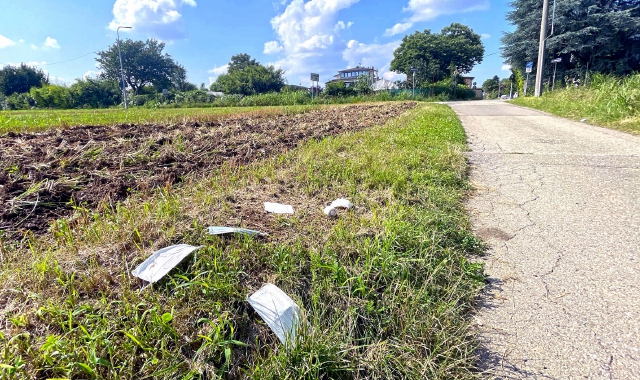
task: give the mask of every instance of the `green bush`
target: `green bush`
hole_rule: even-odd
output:
[[[8,110],[24,110],[32,108],[36,106],[36,103],[29,93],[15,93],[6,97],[4,100],[4,108]]]
[[[73,97],[69,88],[57,85],[45,85],[40,88],[34,87],[31,88],[30,93],[31,97],[35,100],[38,107],[41,108],[58,108],[63,109],[74,108],[74,102]]]
[[[122,93],[116,81],[104,81],[87,78],[72,84],[69,89],[73,98],[74,106],[80,108],[107,108],[122,103]]]

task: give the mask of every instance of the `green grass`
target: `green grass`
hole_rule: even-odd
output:
[[[474,335],[469,327],[468,313],[483,282],[482,267],[466,258],[481,249],[462,206],[469,184],[466,176],[465,137],[460,121],[446,105],[424,105],[384,126],[308,143],[284,155],[243,167],[225,166],[204,178],[189,178],[179,187],[168,187],[130,197],[124,204],[105,205],[97,212],[79,208],[72,220],[54,223],[49,239],[27,236],[21,242],[0,244],[0,379],[26,378],[175,379],[245,378],[264,379],[474,379]],[[300,305],[305,322],[293,348],[284,348],[246,302],[246,296],[267,282],[276,283]],[[155,250],[173,243],[205,245],[159,282],[141,291],[142,283],[128,273]],[[266,240],[236,237],[222,238],[205,235],[207,225],[243,225],[272,232]],[[322,215],[322,207],[337,197],[348,197],[357,207],[332,220]],[[296,215],[284,217],[263,214],[261,202],[272,200],[294,204]]]
[[[122,109],[63,110],[34,110],[0,111],[0,135],[10,132],[39,132],[58,127],[66,127],[84,125],[144,124],[153,123],[165,124],[186,122],[196,120],[201,121],[226,115],[249,112],[254,113],[301,112],[314,106],[303,106],[275,107],[252,107],[180,108],[176,109],[170,108],[132,108],[126,111]]]
[[[576,89],[572,87],[552,92],[547,92],[541,97],[521,97],[512,101],[515,104],[529,107],[552,113],[556,115],[576,120],[587,119],[587,123],[599,125],[640,135],[640,73],[623,78],[619,78],[612,76],[596,75],[592,78],[589,86]]]

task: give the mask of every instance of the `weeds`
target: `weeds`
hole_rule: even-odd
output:
[[[452,111],[444,106],[427,104],[381,127],[308,142],[294,151],[242,167],[225,165],[204,177],[188,177],[183,186],[162,188],[130,197],[126,203],[105,204],[100,212],[89,211],[87,217],[51,228],[57,239],[31,237],[4,247],[0,279],[0,378],[137,378],[376,379],[473,378],[474,344],[466,316],[482,282],[482,268],[465,257],[479,251],[479,244],[470,231],[461,201],[467,187],[464,131]],[[300,305],[306,320],[293,348],[284,348],[244,299],[266,282],[276,283]],[[153,286],[141,291],[142,284],[128,273],[154,250],[177,242],[206,245]],[[270,232],[268,239],[206,236],[206,225],[238,225]],[[357,206],[333,221],[322,214],[323,205],[340,196],[348,197]],[[278,199],[294,204],[296,215],[277,218],[262,213],[262,201]]]
[[[575,88],[571,87],[553,92],[547,92],[540,98],[528,97],[522,97],[512,101],[515,104],[531,107],[576,120],[587,119],[587,122],[625,131],[636,134],[640,134],[640,74],[636,74],[623,78],[607,75],[597,74],[592,77],[588,87]]]

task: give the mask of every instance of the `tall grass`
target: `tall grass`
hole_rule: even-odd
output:
[[[195,379],[234,378],[277,379],[473,379],[474,341],[466,318],[483,279],[481,266],[467,260],[467,255],[478,251],[480,245],[471,232],[461,203],[466,190],[465,134],[453,111],[442,105],[426,105],[386,125],[307,144],[287,154],[243,167],[224,167],[204,178],[187,178],[184,186],[163,188],[134,196],[122,204],[105,204],[100,211],[78,208],[73,219],[52,224],[50,237],[25,236],[23,242],[0,242],[0,378]],[[285,348],[246,303],[246,296],[268,281],[277,284],[301,306],[305,322],[293,348]],[[178,242],[205,246],[153,286],[142,290],[142,283],[128,274],[155,249]],[[205,226],[230,224],[265,229],[272,233],[267,239],[206,236]],[[325,204],[338,197],[348,197],[357,207],[331,220],[320,212]],[[275,200],[293,204],[297,213],[289,218],[262,214],[262,201]]]
[[[546,92],[543,96],[538,98],[530,97],[514,99],[513,103],[546,111],[561,116],[579,120],[587,118],[587,122],[622,130],[633,133],[640,134],[640,74],[635,74],[622,78],[609,75],[595,74],[591,79],[587,87],[574,88],[570,87],[552,92]]]

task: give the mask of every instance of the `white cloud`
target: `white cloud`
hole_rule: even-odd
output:
[[[273,6],[275,12],[278,12],[281,6],[287,5],[286,4],[288,0],[279,0],[281,1],[276,1],[272,2],[272,6]]]
[[[391,28],[385,30],[384,36],[391,36],[402,33],[406,31],[412,27],[414,25],[411,23],[397,23]]]
[[[393,54],[402,41],[398,40],[385,44],[369,44],[361,43],[355,40],[348,41],[347,47],[342,53],[343,59],[348,62],[348,67],[354,67],[358,65],[366,67],[373,67],[377,69],[379,77],[391,80],[405,80],[405,75],[396,73],[389,71],[390,62],[393,58]]]
[[[90,70],[86,72],[82,77],[85,81],[88,78],[96,79],[101,73],[101,71],[96,71]]]
[[[481,34],[481,39],[487,39],[491,38],[491,35],[486,33],[482,33],[484,34]]]
[[[30,47],[32,50],[37,50],[38,48],[35,44],[31,44]]]
[[[266,54],[275,54],[280,52],[284,49],[283,48],[277,41],[269,41],[264,44],[264,48],[263,53]]]
[[[37,62],[39,61],[29,61],[24,63],[28,66],[43,66],[47,64],[47,62],[45,61]],[[43,71],[47,72],[46,70]]]
[[[330,79],[335,73],[334,69],[340,66],[341,56],[346,44],[339,36],[339,32],[352,26],[352,22],[337,21],[339,12],[350,7],[360,0],[293,0],[286,7],[282,13],[271,20],[271,25],[277,35],[277,41],[282,50],[282,57],[271,64],[284,70],[291,83],[309,82],[309,72],[321,73],[321,81]]]
[[[451,14],[469,12],[489,9],[489,0],[409,0],[407,6],[403,8],[404,12],[410,13],[410,16],[404,20],[404,23],[399,23],[390,28],[385,31],[385,36],[391,36],[405,31],[412,27],[415,23],[419,22],[430,21],[442,15],[447,15]]]
[[[194,7],[198,6],[195,0],[116,0],[113,9],[114,19],[110,22],[109,28],[116,31],[119,26],[129,26],[139,31],[148,33],[165,40],[172,40],[184,37],[181,9],[184,5]]]
[[[210,82],[214,82],[218,75],[225,74],[229,71],[228,70],[229,65],[227,64],[224,65],[219,67],[217,67],[217,66],[210,70],[208,70],[208,73],[210,73],[214,74],[214,76],[209,78]]]
[[[506,65],[502,65],[501,70],[504,71],[510,71],[512,67],[511,65],[505,64]]]
[[[47,37],[43,46],[44,49],[60,49],[60,46],[56,39],[51,37]]]
[[[16,43],[10,39],[0,34],[0,49],[6,48],[12,46],[14,46]]]
[[[20,43],[24,43],[25,42],[24,39],[20,39],[19,42]]]
[[[410,0],[408,5],[403,10],[403,11],[412,13],[410,20],[412,23],[432,20],[441,15],[453,14],[458,13],[475,11],[489,9],[489,0]]]
[[[22,62],[26,65],[29,66],[42,66],[46,65],[47,62],[45,61],[37,62],[39,61],[30,61],[26,62]],[[2,66],[2,67],[7,66],[12,66],[17,67],[21,65],[21,63],[19,63],[5,62]],[[47,71],[43,69],[44,72],[47,73]]]
[[[351,22],[346,23],[343,21],[338,21],[334,27],[334,31],[337,33],[341,30],[345,30],[350,28],[354,23],[354,22],[349,21]]]

